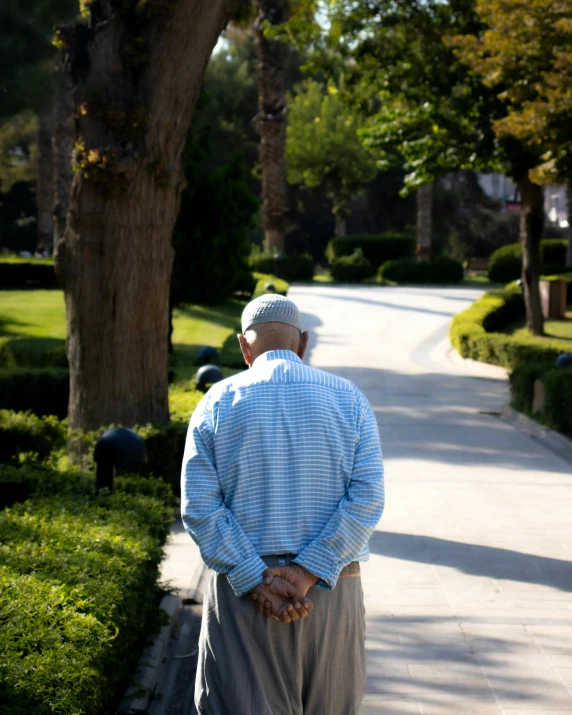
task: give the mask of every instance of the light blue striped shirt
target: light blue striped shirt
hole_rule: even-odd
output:
[[[343,567],[355,560],[365,560],[369,557],[368,542],[384,507],[383,465],[378,429],[373,412],[363,394],[349,381],[304,365],[295,352],[277,349],[258,356],[251,369],[213,385],[197,407],[189,424],[181,478],[181,510],[184,527],[199,546],[203,560],[211,569],[226,573],[237,596],[243,595],[262,581],[265,567],[261,555],[297,554],[295,561],[320,578],[316,587],[332,590]]]

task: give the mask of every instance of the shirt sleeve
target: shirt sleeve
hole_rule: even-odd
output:
[[[263,581],[263,572],[267,566],[257,554],[252,544],[232,513],[225,505],[222,491],[216,469],[213,434],[209,426],[212,421],[212,413],[206,408],[199,406],[191,419],[187,436],[181,476],[181,517],[186,530],[198,546],[205,564],[213,570],[225,573],[236,595],[241,596]]]
[[[378,429],[374,414],[366,399],[360,393],[359,412],[356,440],[356,448],[351,479],[345,495],[341,500],[336,510],[318,537],[300,552],[294,561],[320,578],[315,587],[330,591],[335,587],[341,569],[356,559],[368,542],[383,511],[385,498],[384,493],[384,470]]]

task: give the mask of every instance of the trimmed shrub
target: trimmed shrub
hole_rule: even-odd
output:
[[[354,252],[348,256],[343,256],[334,260],[331,266],[331,273],[334,280],[343,283],[358,283],[370,278],[373,274],[372,266],[369,260],[365,258],[361,248],[356,248]]]
[[[249,257],[249,266],[252,271],[267,274],[272,274],[282,279],[290,282],[295,281],[308,281],[312,280],[314,273],[314,262],[312,257],[308,254],[298,254],[274,255],[270,253],[262,253],[260,254],[254,254]]]
[[[379,268],[378,274],[381,279],[388,280],[398,283],[421,284],[458,283],[464,278],[464,270],[462,264],[454,259],[440,258],[432,262],[424,261],[418,262],[414,259],[407,258],[386,262]]]
[[[537,379],[541,378],[554,367],[554,362],[543,362],[521,363],[514,368],[510,375],[510,383],[512,399],[511,404],[518,411],[531,414],[532,410],[534,391],[534,385]]]
[[[22,468],[1,474],[3,479],[28,481],[36,491],[29,500],[0,511],[0,650],[3,655],[3,673],[0,694],[3,710],[14,715],[68,715],[73,712],[91,715],[114,711],[136,663],[151,624],[157,624],[156,585],[163,548],[173,517],[172,499],[159,482],[135,478],[117,478],[115,494],[94,495],[92,481],[78,475]]]
[[[545,389],[545,399],[544,416],[548,425],[553,428],[567,434],[572,434],[572,368],[554,369],[542,377]]]
[[[491,281],[505,284],[520,278],[522,273],[522,245],[519,243],[501,247],[492,254],[489,260],[488,276]]]
[[[256,284],[252,299],[256,298],[263,294],[267,293],[265,287],[268,282],[274,284],[277,294],[286,296],[290,285],[284,280],[273,275],[269,274],[254,273],[253,275],[256,280]],[[240,333],[240,327],[238,331]],[[221,363],[225,365],[227,363]]]
[[[459,314],[453,319],[450,330],[450,338],[453,345],[463,357],[511,368],[523,362],[533,362],[554,361],[560,352],[565,349],[563,343],[556,340],[536,340],[532,337],[517,337],[498,332],[511,322],[524,316],[524,303],[520,289],[514,286],[506,289],[487,293],[466,310]]]
[[[492,254],[489,260],[489,280],[500,283],[507,283],[520,279],[522,272],[522,247],[521,243],[515,243],[500,248]],[[546,239],[541,242],[541,262],[549,268],[551,273],[555,266],[560,266],[560,272],[565,268],[566,258],[567,241],[560,239]]]
[[[426,284],[430,282],[431,272],[431,267],[429,261],[422,261],[418,262],[412,258],[404,258],[385,262],[378,270],[378,276],[383,280],[388,280],[400,284],[404,283],[419,284]]]
[[[0,463],[13,462],[19,462],[21,455],[30,454],[36,462],[41,462],[46,460],[54,450],[59,449],[65,445],[66,431],[65,426],[55,417],[47,417],[42,419],[30,413],[14,412],[7,410],[0,410]]]
[[[63,419],[67,415],[69,396],[69,374],[67,370],[59,369],[33,369],[6,369],[0,370],[0,409],[7,409],[17,411],[30,411],[39,416],[52,415]]]
[[[46,368],[67,368],[68,365],[64,340],[49,338],[37,338],[22,336],[14,337],[0,338],[0,367],[12,368],[17,367]]]
[[[53,260],[47,259],[40,259],[36,260],[30,259],[25,261],[20,259],[0,259],[0,289],[4,289],[9,288],[13,289],[40,288],[55,288],[59,287],[58,281],[55,273]]]
[[[336,237],[328,243],[325,254],[330,266],[338,258],[352,255],[357,248],[362,249],[364,257],[371,263],[375,270],[384,263],[390,260],[413,257],[415,253],[416,240],[414,235],[407,233],[398,233],[388,232],[383,234],[358,234]]]
[[[546,239],[541,242],[542,259],[543,265],[557,265],[561,267],[566,267],[567,240],[563,239]]]
[[[445,257],[441,257],[431,262],[431,282],[439,284],[453,284],[460,283],[464,277],[464,269],[462,264],[457,260]]]

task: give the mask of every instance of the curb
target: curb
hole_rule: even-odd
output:
[[[166,612],[169,620],[153,638],[153,642],[143,651],[137,670],[124,696],[119,709],[118,713],[128,713],[147,712],[151,699],[156,687],[160,670],[162,665],[178,612],[181,607],[181,598],[177,595],[167,594],[162,599],[159,608]]]
[[[556,454],[568,463],[572,464],[572,441],[565,436],[553,430],[547,428],[521,413],[508,406],[502,410],[500,418],[514,427],[539,441],[544,447]]]

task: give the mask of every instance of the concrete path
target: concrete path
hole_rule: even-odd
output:
[[[387,508],[371,543],[372,557],[363,570],[367,615],[368,688],[361,715],[446,714],[455,713],[529,715],[572,713],[572,466],[537,442],[496,417],[509,398],[504,370],[462,360],[451,351],[447,337],[450,320],[480,295],[476,289],[294,287],[289,294],[299,304],[311,333],[309,364],[349,378],[366,394],[376,412],[385,456],[387,492]]]

